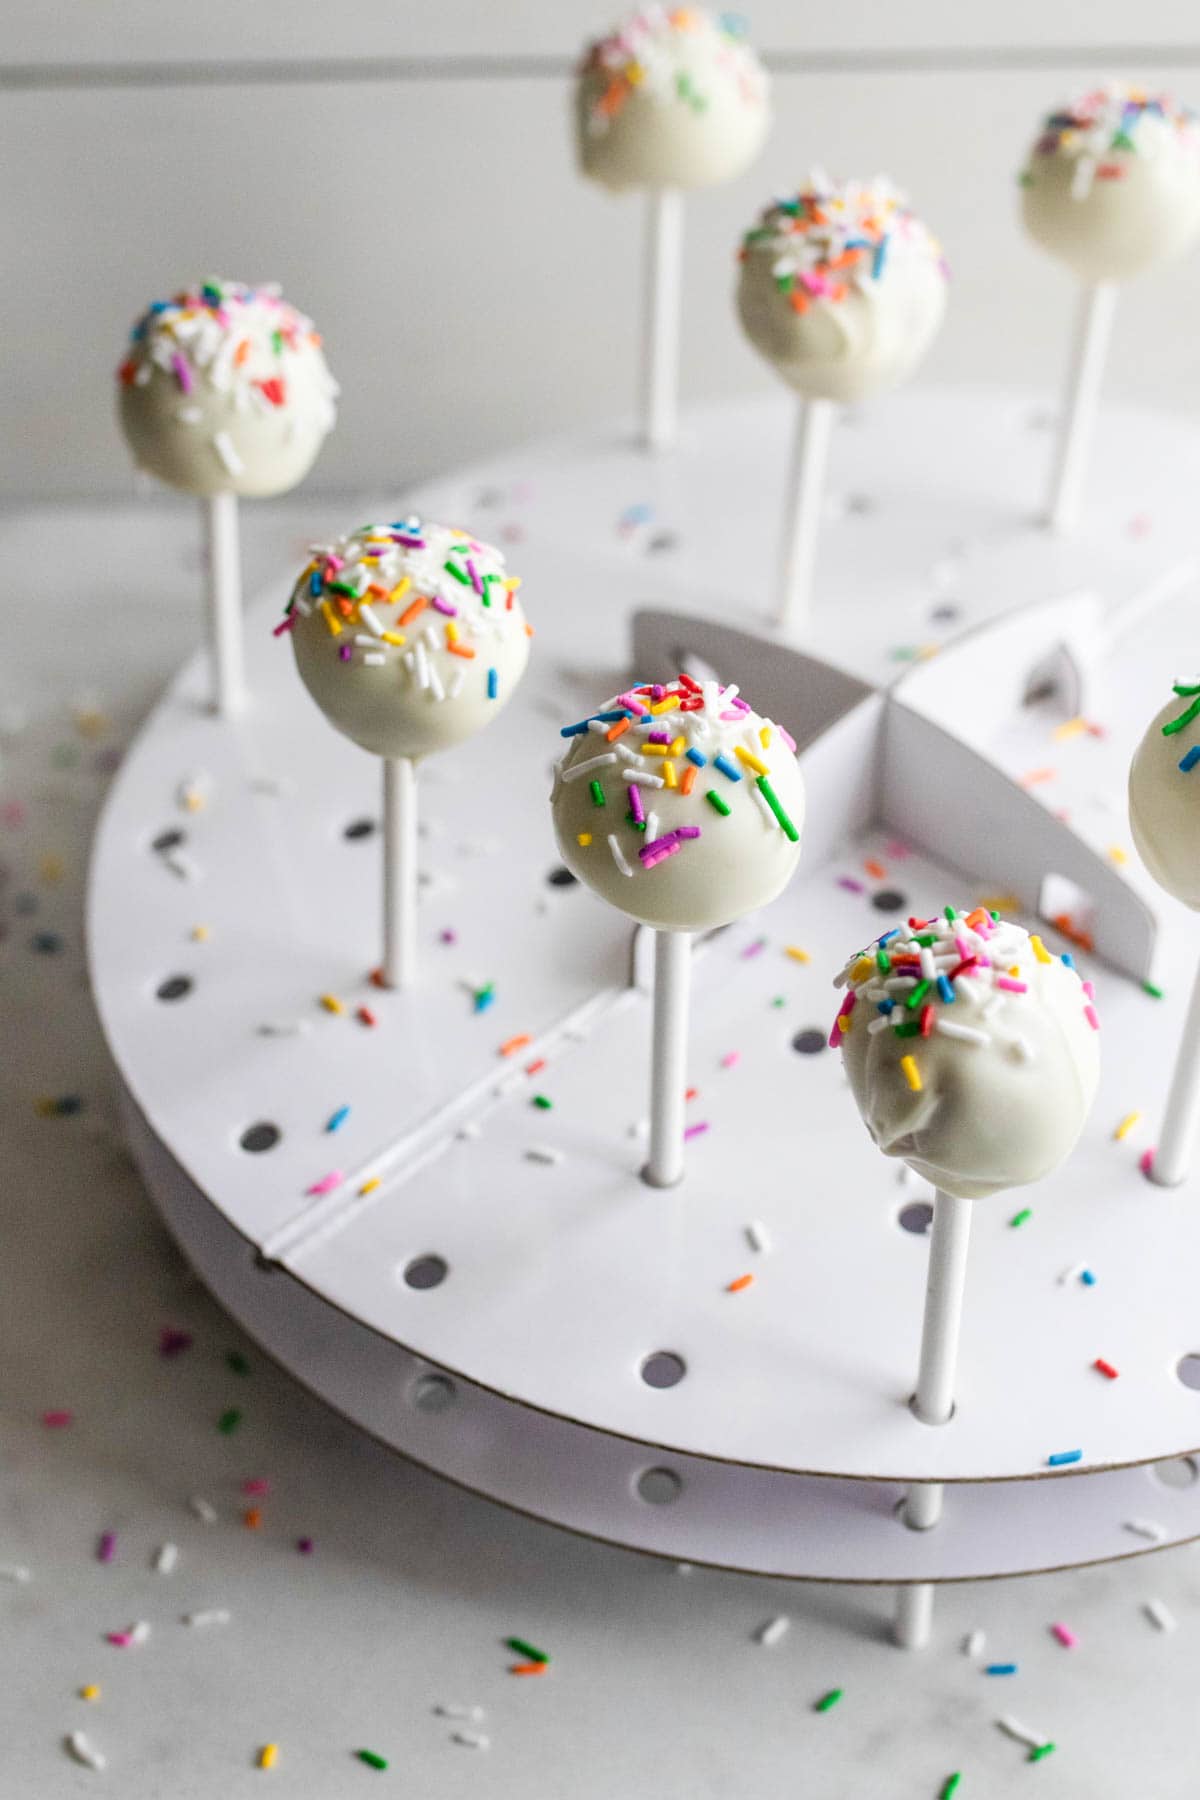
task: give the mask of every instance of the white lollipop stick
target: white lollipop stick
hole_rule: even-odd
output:
[[[813,577],[825,491],[829,443],[835,416],[836,402],[824,399],[800,400],[792,457],[787,478],[775,622],[794,631],[805,628],[810,620]]]
[[[935,1194],[918,1378],[911,1410],[923,1424],[944,1425],[952,1415],[970,1229],[972,1203],[939,1190]],[[893,1631],[895,1642],[904,1649],[919,1649],[928,1643],[932,1626],[933,1583],[917,1583],[899,1589]],[[943,1489],[942,1483],[913,1483],[905,1499],[904,1520],[911,1529],[925,1530],[937,1525],[942,1515]]]
[[[676,189],[651,190],[647,204],[646,271],[640,436],[643,444],[652,451],[668,448],[675,442],[677,430],[682,269],[683,198]]]
[[[1048,522],[1055,531],[1070,531],[1078,520],[1106,356],[1117,299],[1117,286],[1112,280],[1086,285],[1081,294],[1062,415],[1059,419],[1048,509]]]
[[[655,932],[652,1018],[650,1122],[649,1156],[643,1176],[652,1187],[674,1186],[683,1176],[686,1096],[686,1064],[690,976],[691,934],[661,930]]]
[[[411,986],[416,974],[417,835],[417,796],[415,764],[411,758],[383,758],[383,914],[384,936],[383,977],[386,987],[400,989]]]
[[[208,565],[208,612],[210,675],[210,705],[217,714],[227,718],[242,710],[246,696],[244,670],[237,496],[232,493],[217,493],[207,498],[205,513]]]
[[[1173,1074],[1160,1140],[1150,1164],[1151,1177],[1159,1186],[1177,1186],[1186,1179],[1192,1165],[1200,1121],[1200,974],[1199,970],[1194,985]]]

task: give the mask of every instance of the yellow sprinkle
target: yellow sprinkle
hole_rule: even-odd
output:
[[[669,754],[673,757],[677,757],[683,754],[686,749],[686,739],[681,735],[671,742],[669,749]]]
[[[922,1082],[919,1070],[913,1056],[910,1054],[903,1057],[900,1062],[900,1067],[912,1092],[922,1092]]]
[[[624,71],[624,76],[629,85],[634,86],[641,84],[644,79],[644,68],[639,64],[635,62],[629,64]]]
[[[931,659],[939,653],[940,646],[936,644],[927,644],[919,646],[915,654],[915,659],[922,661]]]
[[[771,730],[769,726],[765,725],[761,727],[759,734],[760,744],[763,749],[768,748],[771,742]]]
[[[258,1760],[258,1766],[263,1769],[270,1769],[275,1765],[278,1754],[278,1746],[272,1742],[263,1746],[260,1752]]]
[[[1020,978],[1020,968],[1019,964],[1013,964],[1007,971],[1009,976],[1013,978]]]
[[[79,1690],[79,1697],[86,1701],[96,1701],[100,1699],[101,1695],[101,1689],[99,1684],[91,1683],[86,1685]]]
[[[382,641],[391,645],[398,647],[403,646],[407,640],[405,634],[391,631],[384,631],[381,635]]]
[[[1008,894],[980,897],[975,904],[985,910],[998,912],[1017,911],[1021,910],[1021,902],[1018,896]]]
[[[190,935],[193,942],[204,942],[208,941],[210,934],[210,928],[206,925],[201,924],[193,927]]]
[[[48,883],[56,883],[62,880],[65,873],[65,863],[61,856],[49,852],[39,860],[39,871],[42,879]]]
[[[1108,853],[1110,859],[1115,863],[1119,865],[1127,864],[1128,858],[1127,852],[1120,845],[1114,845],[1109,848]]]
[[[361,1197],[372,1192],[381,1185],[381,1178],[371,1178],[361,1186],[358,1192]]]
[[[1051,963],[1053,959],[1045,947],[1043,941],[1039,935],[1033,934],[1030,940],[1036,958],[1039,963],[1046,964]]]
[[[508,592],[516,592],[522,585],[521,578],[514,576],[505,579],[503,584]]]
[[[756,774],[764,777],[769,776],[769,767],[752,752],[741,745],[735,745],[735,752],[738,758]]]
[[[1087,729],[1087,721],[1081,716],[1077,716],[1060,724],[1053,733],[1053,739],[1057,742],[1066,741],[1079,735]]]
[[[322,994],[320,998],[320,1003],[324,1009],[332,1014],[342,1015],[345,1010],[343,1003],[335,996],[331,994]]]
[[[103,713],[92,709],[82,709],[75,712],[76,727],[81,736],[93,739],[102,736],[108,728],[109,720]]]
[[[1116,1141],[1123,1141],[1136,1127],[1140,1123],[1142,1116],[1141,1111],[1134,1111],[1125,1116],[1114,1130],[1113,1136]]]
[[[396,603],[402,599],[412,585],[412,576],[406,576],[390,591],[389,598],[390,603]]]
[[[665,784],[669,790],[678,787],[674,762],[668,759],[663,762],[663,772]]]
[[[798,946],[789,945],[785,947],[785,954],[791,959],[803,964],[809,963],[811,959],[809,953]]]
[[[652,715],[657,716],[677,708],[680,704],[680,697],[675,694],[669,694],[661,700],[651,704],[650,711]]]
[[[445,627],[446,642],[450,644],[457,643],[459,636],[458,626],[452,620],[448,620]]]
[[[669,745],[646,743],[641,748],[641,754],[646,755],[654,755],[666,757],[669,749]]]
[[[864,980],[874,969],[874,963],[868,957],[860,957],[849,973],[849,980],[856,982]]]
[[[320,604],[320,610],[326,622],[331,635],[336,636],[341,634],[343,627],[332,606],[331,602],[327,599],[323,599]]]
[[[577,843],[582,847],[589,847],[593,840],[591,832],[581,832],[577,834]]]

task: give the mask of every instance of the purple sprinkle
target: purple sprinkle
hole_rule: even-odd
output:
[[[451,928],[444,928],[439,935],[440,941],[444,944],[451,945],[457,942],[457,933]]]
[[[349,645],[344,645],[339,648],[339,659],[343,662],[350,662],[352,658],[352,647]]]
[[[708,1122],[699,1122],[686,1128],[684,1134],[685,1141],[689,1141],[698,1136],[707,1133],[709,1126]]]
[[[300,1554],[307,1555],[312,1553],[314,1548],[314,1542],[312,1538],[307,1536],[303,1536],[296,1540],[296,1549]]]
[[[627,791],[631,810],[635,823],[642,824],[646,821],[643,803],[638,784],[628,784]]]
[[[172,367],[178,381],[180,388],[185,395],[189,395],[193,392],[194,383],[190,368],[186,360],[179,352],[172,354]]]
[[[292,613],[273,628],[272,635],[277,638],[283,634],[292,630],[297,622],[298,614]]]
[[[677,851],[681,846],[678,832],[672,832],[656,839],[639,849],[639,857],[645,863],[656,861]]]
[[[164,1357],[173,1357],[191,1348],[194,1338],[189,1331],[167,1326],[161,1328],[159,1334],[159,1354]]]
[[[671,740],[670,733],[663,731],[654,731],[647,734],[646,742],[651,743],[670,745]]]
[[[760,937],[745,947],[741,953],[742,959],[750,959],[759,955],[766,946],[767,941],[766,937]]]
[[[665,697],[667,690],[662,684],[652,684],[651,689],[651,697],[654,702],[658,702]]]
[[[100,1536],[97,1547],[97,1559],[103,1563],[109,1563],[114,1560],[117,1542],[115,1532],[107,1531]]]
[[[469,556],[466,560],[466,569],[477,594],[483,595],[484,589],[477,570],[473,560]]]
[[[860,894],[865,891],[864,884],[849,876],[844,876],[839,878],[838,885],[847,891]]]
[[[678,838],[684,840],[689,840],[697,838],[701,835],[701,828],[697,826],[684,826],[678,828],[674,835]]]
[[[447,617],[456,617],[458,610],[454,605],[447,601],[435,596],[431,601],[433,608]]]
[[[424,549],[426,545],[424,539],[403,534],[391,533],[392,540],[402,547],[414,549]]]

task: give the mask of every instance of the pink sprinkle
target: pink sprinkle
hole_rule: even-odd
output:
[[[294,629],[299,615],[292,612],[272,629],[272,636],[276,638]]]
[[[42,1418],[43,1425],[52,1428],[61,1428],[69,1426],[73,1421],[73,1414],[68,1410],[52,1410],[43,1413]]]
[[[456,617],[458,610],[453,604],[435,595],[430,602],[433,608],[445,616]]]
[[[1147,1177],[1151,1176],[1155,1154],[1155,1147],[1150,1147],[1144,1151],[1139,1159],[1139,1169],[1142,1174]]]
[[[172,354],[172,367],[177,379],[180,388],[185,395],[190,395],[194,389],[194,384],[191,372],[186,360],[179,352]]]
[[[1085,980],[1082,984],[1083,991],[1089,1000],[1095,1000],[1095,990],[1094,983],[1089,980]]]
[[[649,710],[642,701],[631,693],[627,692],[618,696],[618,704],[628,709],[638,715],[645,715]]]
[[[457,941],[457,933],[451,928],[444,928],[439,934],[439,939],[443,944],[452,945]]]
[[[797,749],[796,742],[789,732],[782,726],[776,724],[776,729],[790,751],[795,754]]]
[[[741,955],[743,960],[751,959],[759,955],[765,949],[767,940],[764,936],[753,941],[742,950]]]
[[[321,1196],[329,1193],[341,1185],[345,1178],[344,1173],[339,1170],[334,1170],[311,1186],[306,1192],[311,1196]]]
[[[1026,983],[1018,981],[1008,976],[997,976],[995,982],[996,987],[1008,991],[1016,993],[1024,993],[1028,991],[1028,987]]]
[[[960,958],[965,962],[969,962],[973,960],[971,949],[965,939],[960,935],[956,935],[954,939],[955,946]]]
[[[331,573],[335,574],[341,571],[345,564],[344,559],[342,559],[335,554],[329,553],[326,558],[325,571],[326,575]]]
[[[24,823],[26,816],[26,810],[24,804],[18,800],[12,800],[5,803],[0,812],[0,817],[7,826],[16,827]]]
[[[1078,1636],[1063,1623],[1055,1623],[1051,1625],[1051,1633],[1064,1648],[1074,1648],[1078,1646]]]
[[[131,1630],[112,1632],[105,1634],[107,1642],[117,1647],[125,1648],[130,1647],[136,1642]]]
[[[905,860],[910,854],[909,847],[902,840],[894,839],[885,844],[885,855],[894,860]]]
[[[731,1069],[737,1066],[741,1058],[741,1052],[736,1050],[727,1053],[720,1060],[720,1067],[727,1069]]]
[[[1084,1014],[1093,1030],[1100,1031],[1100,1022],[1095,1007],[1090,1004],[1084,1007]]]
[[[242,1481],[242,1492],[247,1495],[266,1494],[270,1492],[270,1481],[265,1478],[248,1478]]]
[[[708,1122],[699,1122],[686,1128],[684,1134],[685,1141],[689,1141],[698,1136],[707,1133],[709,1126]]]
[[[99,1537],[96,1554],[99,1561],[103,1563],[110,1563],[115,1559],[117,1541],[115,1532],[106,1531]]]

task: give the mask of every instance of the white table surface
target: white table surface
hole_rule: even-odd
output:
[[[0,1261],[0,1566],[28,1568],[28,1583],[0,1577],[0,1791],[7,1795],[239,1796],[271,1783],[295,1797],[362,1793],[587,1800],[621,1794],[690,1800],[711,1796],[932,1797],[961,1769],[960,1800],[1036,1792],[1059,1797],[1192,1796],[1196,1790],[1193,1717],[1200,1576],[1190,1549],[1110,1568],[942,1590],[931,1651],[904,1657],[887,1642],[888,1592],[787,1585],[657,1564],[514,1518],[386,1455],[252,1353],[246,1377],[225,1364],[239,1336],[186,1273],[115,1137],[111,1078],[88,999],[80,939],[86,850],[108,763],[196,637],[197,557],[189,514],[156,497],[139,508],[21,512],[0,520],[9,578],[0,647],[0,992],[5,1251]],[[245,520],[248,588],[290,564],[307,536],[371,506],[360,494],[347,506],[310,502],[254,509]],[[554,1661],[544,1680],[513,1680],[502,1639],[514,1632],[546,1647]],[[487,1752],[457,1745],[439,1702],[484,1706]],[[1059,1747],[1034,1768],[994,1723],[1008,1712]],[[965,1632],[986,1631],[986,1658],[1019,1663],[1015,1677],[988,1677],[960,1651]],[[71,1763],[62,1740],[77,1728],[109,1759],[103,1774]],[[77,1117],[39,1117],[37,1097],[74,1094],[86,1103]],[[153,1630],[141,1648],[114,1649],[103,1636],[144,1618]],[[170,1360],[157,1353],[163,1325],[192,1332],[193,1346]],[[792,1628],[773,1650],[754,1643],[756,1627],[785,1612]],[[188,1629],[182,1614],[227,1607],[229,1624]],[[150,1560],[164,1541],[180,1547],[176,1572],[155,1574]],[[1161,1632],[1142,1610],[1158,1597],[1179,1626]],[[208,1528],[187,1510],[198,1493],[221,1514]],[[378,1775],[352,1758],[362,1746],[391,1759]],[[1081,1640],[1067,1651],[1049,1634],[1053,1621],[1066,1622]],[[812,1703],[831,1686],[845,1689],[835,1710],[817,1715]],[[79,731],[79,708],[108,720],[98,737]],[[280,1745],[274,1771],[254,1767],[260,1745]],[[59,953],[34,951],[37,932],[61,933]],[[42,1413],[70,1408],[71,1426],[47,1430]],[[227,1407],[244,1414],[235,1435],[216,1430]],[[103,1531],[118,1537],[111,1564],[95,1556]],[[270,1480],[261,1501],[241,1494],[246,1477]],[[251,1504],[263,1510],[258,1532],[240,1523]]]

